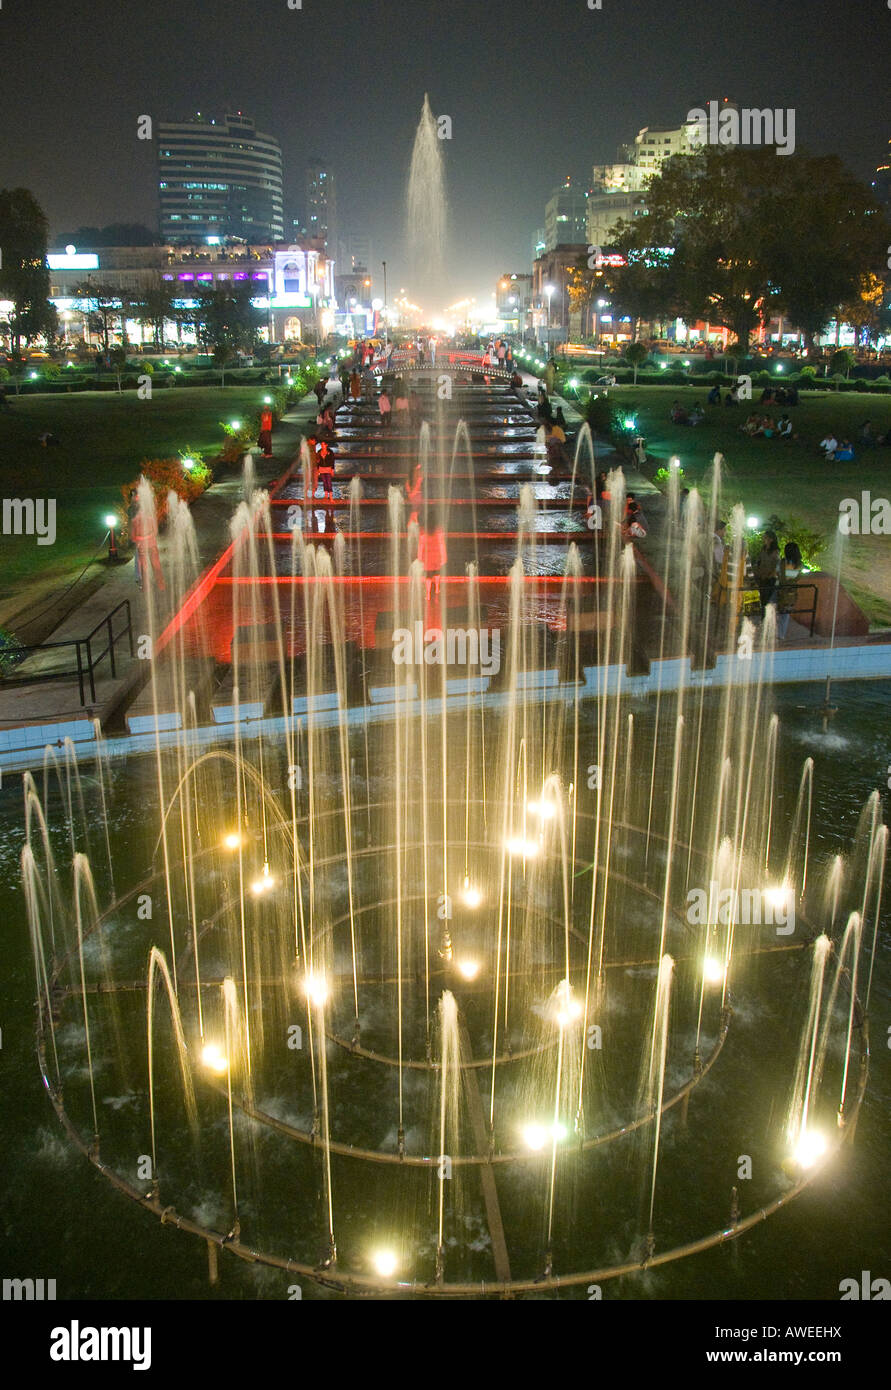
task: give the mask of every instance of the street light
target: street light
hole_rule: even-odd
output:
[[[385,351],[388,346],[388,324],[387,301],[387,266],[386,261],[382,261],[382,265],[384,278],[384,306],[383,310],[384,322],[384,335]]]
[[[602,309],[607,306],[608,301],[602,297],[597,300],[598,314],[598,351],[602,358]]]
[[[547,345],[550,350],[551,320],[551,303],[555,287],[547,283],[543,288],[548,300],[547,335]]]

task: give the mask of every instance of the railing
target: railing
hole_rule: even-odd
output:
[[[809,636],[813,637],[816,619],[818,588],[816,584],[789,583],[779,585],[778,596],[778,601],[782,601],[784,593],[787,601],[794,595],[800,594],[802,590],[812,590],[812,600],[810,606],[799,608],[787,608],[779,607],[779,612],[794,616],[801,614],[808,615],[810,619],[809,628]]]
[[[16,685],[63,679],[77,675],[81,707],[87,705],[86,688],[88,682],[91,705],[96,703],[95,670],[105,657],[109,657],[112,679],[117,677],[116,646],[122,639],[127,638],[131,658],[135,653],[130,600],[123,600],[84,637],[17,647],[16,654],[32,654],[75,647],[75,667],[41,673],[0,676],[0,683]],[[107,641],[101,651],[95,653],[93,645],[98,633],[104,631]],[[115,631],[115,617],[123,609],[126,615],[124,626],[120,631]]]

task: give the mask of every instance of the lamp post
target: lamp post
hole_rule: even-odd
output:
[[[607,306],[607,301],[601,298],[597,300],[598,315],[597,313],[598,331],[598,350],[602,358],[602,309]]]
[[[543,288],[548,300],[547,327],[546,334],[546,344],[549,355],[551,348],[551,308],[552,298],[554,291],[554,286],[550,284],[546,284]]]
[[[384,333],[385,351],[388,346],[388,314],[387,305],[388,301],[387,292],[387,265],[386,261],[382,261],[383,274],[384,278],[384,306],[383,310],[384,322]]]

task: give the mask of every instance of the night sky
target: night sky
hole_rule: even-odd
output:
[[[450,209],[449,268],[455,296],[489,297],[499,272],[529,269],[532,234],[544,221],[544,201],[567,173],[588,184],[592,162],[609,162],[642,125],[678,125],[690,107],[727,95],[743,106],[795,108],[797,147],[842,155],[855,173],[868,180],[891,135],[887,98],[891,16],[886,0],[784,0],[776,5],[757,0],[721,5],[702,0],[602,0],[602,10],[589,11],[586,0],[513,0],[483,4],[462,0],[305,0],[298,12],[275,0],[2,0],[0,28],[0,186],[30,186],[49,216],[53,240],[82,224],[139,220],[156,227],[154,145],[136,140],[136,121],[143,112],[161,120],[240,109],[282,142],[286,211],[300,211],[304,160],[316,154],[328,159],[337,179],[339,226],[367,228],[377,256],[392,266],[391,295],[405,283],[402,210],[411,143],[426,90],[435,113],[452,116],[453,141],[444,143]],[[409,295],[423,305],[423,286],[406,284]]]

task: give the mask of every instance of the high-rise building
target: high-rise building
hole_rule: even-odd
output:
[[[628,160],[640,170],[644,183],[659,172],[663,163],[673,155],[694,153],[695,147],[690,138],[691,126],[686,123],[676,127],[665,128],[657,127],[645,127],[639,131],[632,143],[624,147],[622,152]]]
[[[359,269],[369,270],[373,263],[372,248],[369,236],[365,231],[349,230],[339,236],[337,261],[341,273],[347,275],[352,271]]]
[[[559,245],[585,245],[587,239],[586,224],[587,202],[587,191],[574,186],[568,177],[562,186],[554,190],[545,207],[545,250],[552,251]]]
[[[694,153],[696,148],[690,136],[692,125],[686,122],[676,127],[645,127],[638,132],[633,141],[619,148],[617,163],[592,166],[592,188],[587,201],[587,240],[589,245],[609,247],[615,225],[620,221],[629,221],[646,213],[645,191],[649,183],[660,171],[665,161],[675,155]],[[733,105],[725,100],[721,106]]]
[[[305,174],[304,228],[306,237],[321,240],[332,255],[336,253],[337,247],[336,187],[334,175],[325,161],[314,158],[307,163]]]
[[[164,242],[175,243],[236,239],[255,244],[284,240],[281,151],[277,139],[256,130],[254,121],[240,113],[228,114],[220,121],[204,119],[199,115],[182,123],[159,122],[156,129],[159,173],[160,231]]]

